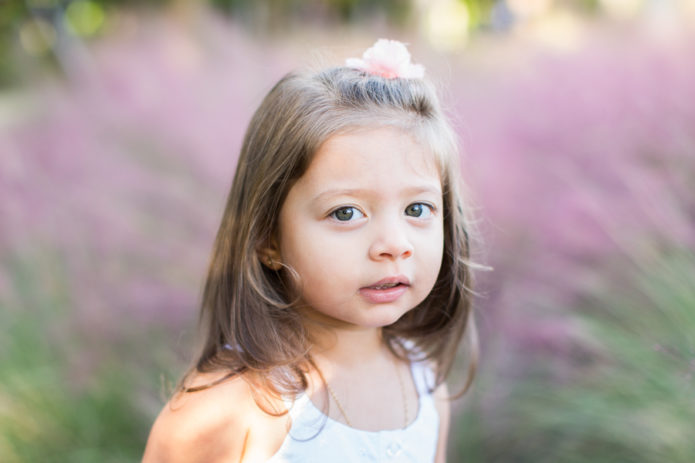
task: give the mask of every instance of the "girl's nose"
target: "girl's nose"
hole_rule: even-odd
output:
[[[412,256],[414,249],[412,244],[401,227],[391,226],[380,229],[380,232],[373,241],[369,250],[369,255],[371,259],[377,260],[388,259],[407,258]]]

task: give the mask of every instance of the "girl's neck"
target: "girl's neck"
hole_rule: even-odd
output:
[[[315,336],[316,343],[311,355],[318,361],[327,361],[335,365],[348,368],[358,365],[363,365],[369,359],[374,359],[387,353],[380,328],[366,328],[362,329],[349,329],[325,330]]]

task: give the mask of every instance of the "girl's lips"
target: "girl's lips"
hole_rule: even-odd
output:
[[[395,281],[385,281],[390,279],[385,279],[369,287],[364,287],[359,290],[360,294],[371,303],[379,304],[380,303],[389,303],[395,301],[405,293],[409,287],[408,283],[403,283],[397,280]],[[398,283],[396,286],[383,286],[386,285],[393,284]]]
[[[410,281],[406,276],[402,275],[395,275],[397,276],[392,276],[384,278],[366,287],[372,289],[377,288],[381,286],[394,286],[398,284],[406,286],[410,286]]]

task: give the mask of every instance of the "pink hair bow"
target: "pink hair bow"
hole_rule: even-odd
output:
[[[346,61],[346,66],[362,70],[368,73],[390,79],[397,78],[415,79],[424,77],[425,68],[421,65],[411,63],[411,57],[405,45],[401,42],[395,40],[379,39],[373,46],[364,52],[362,59],[356,58],[348,58]]]

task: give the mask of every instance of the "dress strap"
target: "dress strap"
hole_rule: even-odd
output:
[[[434,374],[430,367],[424,362],[420,361],[416,361],[411,363],[411,371],[413,379],[417,392],[420,397],[430,395],[435,382]]]

